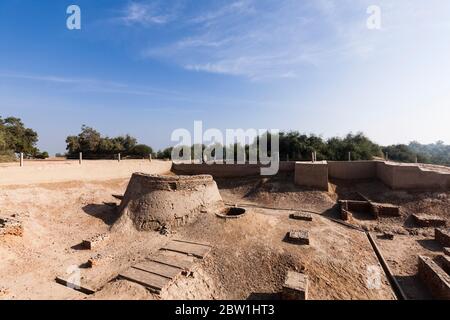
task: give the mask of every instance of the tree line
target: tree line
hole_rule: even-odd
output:
[[[135,158],[149,157],[148,156],[153,154],[153,150],[150,146],[143,144],[138,144],[137,139],[128,135],[120,136],[112,138],[106,136],[102,136],[98,131],[91,127],[83,125],[80,133],[76,136],[68,136],[66,139],[67,149],[66,157],[70,159],[73,158],[78,158],[81,151],[84,159],[112,159],[120,153],[122,157]]]
[[[413,163],[415,162],[450,166],[450,145],[445,145],[441,140],[434,144],[423,145],[417,142],[412,142],[408,145],[402,144],[388,146],[384,147],[375,143],[362,133],[352,134],[348,134],[344,137],[334,137],[327,139],[321,137],[313,134],[309,135],[300,133],[297,131],[291,131],[287,132],[280,132],[279,137],[279,152],[280,160],[284,161],[288,160],[295,161],[308,161],[312,160],[312,153],[315,152],[317,160],[344,161],[349,160],[349,156],[352,161],[360,160],[387,159],[398,162]],[[201,154],[196,154],[196,150],[206,151],[208,148],[222,148],[223,159],[227,159],[227,154],[232,152],[234,156],[234,160],[237,160],[238,150],[245,153],[247,159],[249,158],[250,150],[255,146],[256,140],[251,145],[243,145],[236,143],[234,145],[226,146],[217,145],[209,146],[204,145],[195,147],[193,144],[190,148],[190,155],[192,159],[201,159]],[[161,159],[170,159],[173,151],[173,146],[157,152],[157,157]],[[175,151],[182,156],[182,147]],[[270,137],[268,137],[268,150],[270,155]],[[214,157],[214,151],[209,153]]]
[[[351,160],[368,160],[386,157],[390,160],[402,162],[415,162],[445,165],[450,166],[450,145],[446,145],[441,141],[431,144],[421,144],[415,141],[408,144],[381,146],[372,141],[362,133],[350,134],[343,137],[333,137],[328,139],[312,134],[308,135],[295,131],[279,132],[279,154],[280,160],[310,161],[314,151],[318,160],[347,161],[350,154]],[[151,154],[153,158],[164,159],[170,159],[173,151],[173,146],[155,152],[150,146],[138,143],[136,138],[129,135],[114,137],[103,136],[100,132],[91,127],[83,125],[79,134],[68,136],[66,140],[66,157],[70,159],[78,158],[81,151],[84,159],[113,159],[120,153],[123,158],[146,158]],[[38,139],[37,132],[25,126],[20,118],[10,117],[4,119],[0,117],[0,161],[11,161],[16,158],[15,154],[23,152],[27,158],[47,158],[49,153],[40,151],[36,146]],[[237,156],[244,153],[248,160],[251,149],[258,148],[258,136],[252,143],[245,145],[236,143],[228,146],[216,145],[189,146],[190,158],[195,159],[201,159],[203,150],[214,156],[214,151],[206,149],[222,149],[223,158],[228,159],[227,155],[234,154],[234,160],[238,160]],[[270,140],[273,136],[267,135],[268,151],[270,155]],[[181,149],[176,151],[181,153]]]
[[[41,159],[48,158],[48,152],[42,152],[35,146],[38,141],[38,136],[37,132],[30,128],[25,127],[24,123],[19,118],[13,117],[8,117],[4,119],[0,115],[0,161],[12,161],[16,158],[15,153],[24,153],[25,158],[39,158]]]

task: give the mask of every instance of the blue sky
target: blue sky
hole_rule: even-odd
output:
[[[128,133],[157,149],[169,145],[172,131],[178,128],[193,129],[193,120],[203,120],[205,128],[271,128],[320,134],[326,137],[361,131],[380,144],[406,143],[414,139],[426,143],[442,140],[450,144],[450,2],[445,0],[370,0],[227,0],[139,0],[134,1],[108,0],[2,0],[0,6],[0,116],[20,116],[27,125],[37,130],[40,136],[39,147],[52,153],[65,151],[65,137],[79,132],[81,124],[87,124],[110,136]],[[66,29],[66,9],[71,3],[81,7],[82,30]],[[381,30],[369,30],[366,25],[370,4],[381,7]]]

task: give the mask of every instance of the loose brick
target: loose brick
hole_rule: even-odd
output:
[[[22,236],[23,234],[23,230],[22,223],[19,221],[15,219],[7,217],[0,217],[0,236],[7,235],[18,236]]]
[[[87,263],[87,267],[92,268],[95,266],[103,265],[107,263],[110,263],[113,259],[113,257],[108,255],[106,256],[101,254],[97,254],[91,257],[90,257]]]
[[[92,250],[100,246],[102,242],[108,239],[110,235],[106,234],[98,234],[86,240],[83,240],[82,242],[82,246],[85,248],[89,250]]]
[[[381,236],[381,238],[389,240],[394,240],[394,234],[391,232],[384,232]]]

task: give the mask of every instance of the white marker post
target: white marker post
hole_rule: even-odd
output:
[[[121,160],[121,155],[122,154],[118,153],[118,162],[122,161]]]
[[[83,158],[82,156],[82,152],[80,152],[79,155],[79,163],[81,166]]]
[[[312,152],[312,162],[314,163],[315,162],[314,157],[314,152]]]
[[[348,152],[348,160],[349,162],[352,161],[351,156],[351,152]]]
[[[24,165],[24,155],[21,151],[20,156],[20,167],[23,167]]]
[[[152,162],[152,154],[149,154],[149,161]]]

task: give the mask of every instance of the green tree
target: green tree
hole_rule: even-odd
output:
[[[13,117],[4,118],[0,117],[0,161],[12,161],[16,160],[14,153],[24,153],[25,157],[35,157],[41,153],[36,146],[38,139],[38,135],[34,130],[25,127],[24,123],[19,118]]]
[[[173,147],[169,147],[159,151],[157,153],[157,158],[160,159],[171,159],[171,158]]]
[[[66,141],[67,157],[74,158],[78,157],[79,152],[83,152],[83,157],[87,159],[109,159],[120,153],[124,156],[131,156],[135,155],[135,148],[137,144],[137,140],[129,135],[114,137],[115,138],[104,137],[96,130],[94,128],[83,125],[80,134],[77,136],[67,136]]]
[[[3,120],[0,118],[3,133],[2,134],[2,142],[1,142],[6,150],[10,150],[17,153],[22,152],[26,155],[31,156],[34,154],[36,149],[35,146],[38,140],[38,134],[34,130],[25,127],[21,119],[14,117],[8,117]]]
[[[135,145],[131,150],[129,155],[132,156],[144,157],[148,157],[151,154],[153,154],[153,150],[150,146],[143,144],[137,144],[139,145]]]

